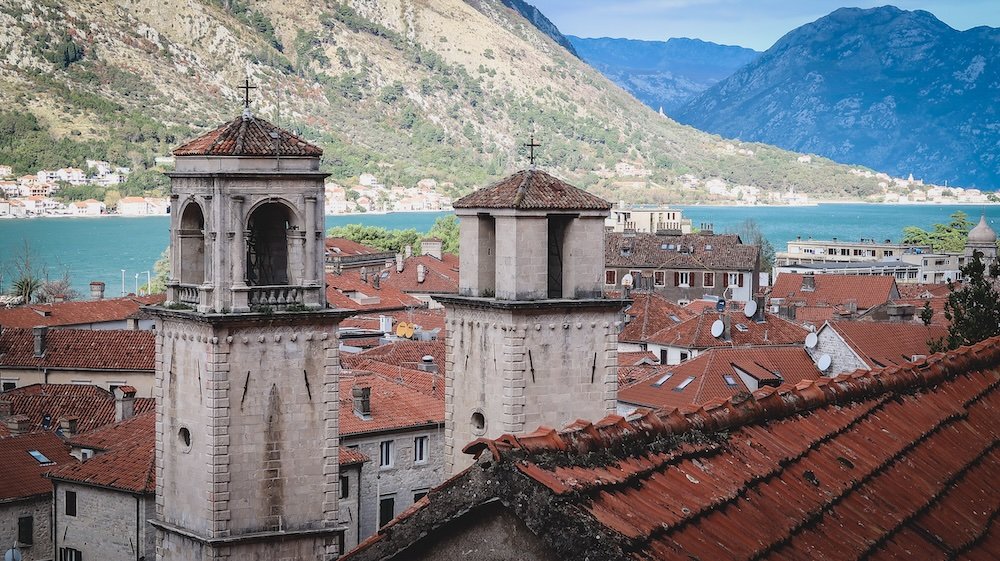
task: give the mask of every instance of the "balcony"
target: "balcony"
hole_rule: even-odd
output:
[[[292,307],[300,307],[306,304],[302,287],[294,286],[277,285],[275,286],[253,286],[248,288],[248,303],[251,309],[258,308],[270,308],[276,310],[282,310]]]

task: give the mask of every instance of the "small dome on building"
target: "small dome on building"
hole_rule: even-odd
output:
[[[968,235],[968,242],[975,243],[994,244],[997,240],[997,234],[987,223],[985,219],[985,215],[982,215],[978,225],[971,230]]]

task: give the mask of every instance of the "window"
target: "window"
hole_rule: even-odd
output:
[[[617,270],[605,270],[605,285],[615,285],[617,282]]]
[[[33,517],[31,516],[18,517],[18,524],[17,541],[19,545],[33,545]]]
[[[679,272],[679,286],[686,287],[690,286],[690,281],[691,273],[687,272]]]
[[[672,372],[668,372],[659,378],[653,385],[653,387],[658,387],[662,386],[665,382],[671,378],[672,374]]]
[[[840,251],[840,255],[843,256],[848,256],[849,254],[849,249],[843,248],[841,248]]]
[[[737,383],[733,375],[724,375],[724,380],[727,386],[733,387],[737,387]]]
[[[45,465],[53,464],[53,462],[43,454],[37,450],[31,450],[27,452],[40,464]]]
[[[427,463],[427,452],[428,436],[419,436],[414,438],[414,463]]]
[[[894,253],[893,250],[887,250],[883,251],[883,256],[893,256]]]
[[[659,287],[665,286],[665,271],[654,271],[654,285]]]
[[[65,514],[68,516],[77,516],[77,496],[76,492],[67,490],[65,493]]]
[[[680,352],[680,361],[683,362],[689,359],[689,353],[687,352],[682,352],[684,351]]]
[[[417,502],[428,494],[428,490],[417,490],[419,491],[414,491],[413,500],[415,502]]]
[[[73,548],[64,547],[59,549],[59,561],[82,561],[82,552]]]
[[[394,441],[389,440],[380,442],[380,462],[379,464],[380,468],[390,468],[394,465],[393,457]]]
[[[11,390],[16,388],[16,382],[10,381],[3,381],[2,384],[2,391],[6,391]]]
[[[664,364],[663,365],[667,364],[668,360],[668,351],[665,349],[661,349],[660,352],[660,364]]]
[[[732,273],[728,273],[728,287],[743,287],[743,275],[740,273],[734,273],[730,272]]]
[[[348,498],[349,494],[349,476],[345,475],[340,475],[339,479],[340,483],[339,499],[343,499]]]
[[[703,287],[710,288],[715,286],[715,277],[714,273],[708,272],[703,274]]]
[[[394,494],[380,497],[379,504],[379,527],[384,526],[394,518],[395,502]]]
[[[695,376],[689,376],[683,381],[674,388],[674,391],[682,391],[695,380]]]

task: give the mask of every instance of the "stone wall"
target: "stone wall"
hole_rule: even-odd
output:
[[[831,366],[823,374],[827,376],[834,376],[841,373],[854,371],[858,369],[871,370],[860,359],[835,330],[827,326],[817,331],[818,341],[816,347],[812,349],[806,349],[816,363],[822,354],[828,354],[831,358]]]
[[[617,392],[617,328],[615,323],[619,310],[612,307],[587,307],[574,304],[517,309],[449,303],[446,322],[447,357],[445,407],[445,460],[447,473],[455,473],[471,463],[471,458],[460,452],[467,443],[480,437],[495,438],[503,434],[529,432],[542,425],[560,428],[578,419],[597,420],[615,411]]]
[[[358,464],[340,467],[340,477],[348,477],[348,492],[346,497],[339,499],[338,508],[339,524],[345,528],[344,542],[346,551],[353,549],[359,543],[360,519],[360,493],[361,473],[363,469],[370,469],[370,463],[362,465]]]
[[[5,551],[14,544],[18,536],[18,524],[19,518],[29,516],[33,517],[33,543],[30,547],[17,544],[23,556],[23,561],[33,561],[48,560],[53,558],[51,518],[51,494],[0,505],[0,549]]]
[[[380,435],[353,435],[343,437],[344,446],[358,446],[359,450],[372,460],[365,464],[361,474],[360,501],[360,537],[362,541],[377,531],[380,496],[395,495],[394,515],[400,514],[413,503],[413,496],[415,492],[428,490],[442,483],[446,477],[444,466],[444,432],[442,427],[414,430],[402,430]],[[394,441],[394,459],[392,468],[380,468],[380,443],[386,440]],[[427,461],[421,464],[414,463],[414,437],[428,436]]]
[[[103,488],[56,481],[55,486],[56,532],[54,548],[56,559],[60,548],[67,547],[81,551],[84,559],[134,559],[143,555],[148,560],[155,559],[155,533],[148,521],[155,512],[155,501],[152,495],[144,496]],[[77,508],[75,517],[66,515],[65,500],[66,491],[77,492]]]

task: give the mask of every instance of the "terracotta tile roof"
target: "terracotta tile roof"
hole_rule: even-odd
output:
[[[672,325],[676,325],[695,316],[692,312],[670,301],[661,294],[654,292],[633,292],[630,297],[634,302],[625,310],[625,314],[631,317],[618,336],[618,340],[624,342],[645,342],[653,334]]]
[[[947,337],[947,329],[940,326],[893,322],[830,322],[829,327],[836,331],[870,368],[905,365],[913,355],[931,355],[928,344],[929,340]]]
[[[379,315],[392,316],[394,329],[401,322],[413,323],[428,331],[436,329],[444,330],[445,324],[445,311],[442,307],[433,309],[416,309],[389,311],[378,314],[360,313],[344,320],[340,324],[341,328],[350,327],[368,329],[380,329]]]
[[[899,283],[897,286],[901,299],[925,299],[947,297],[950,292],[948,283]],[[954,283],[956,288],[960,287],[960,283]]]
[[[625,352],[619,351],[618,354],[618,362],[619,366],[636,366],[641,364],[639,363],[650,363],[659,364],[659,357],[650,351]]]
[[[730,320],[730,341],[721,336],[717,338],[712,336],[711,329],[714,322],[720,319],[721,314],[714,312],[703,313],[677,325],[668,327],[649,336],[647,342],[691,349],[752,345],[786,345],[804,342],[808,331],[804,328],[770,313],[763,314],[767,321],[758,322],[748,318],[740,311],[728,311],[724,313]]]
[[[398,273],[395,267],[387,268],[383,272],[382,284],[403,292],[423,294],[457,294],[459,283],[459,263],[458,256],[451,254],[443,254],[441,260],[429,255],[413,256],[404,260],[404,270]],[[424,282],[418,282],[418,265],[423,265],[425,269]]]
[[[361,361],[372,360],[391,365],[414,369],[421,362],[423,357],[428,355],[434,357],[434,362],[439,368],[439,373],[443,375],[446,359],[446,353],[445,342],[441,339],[431,341],[417,341],[401,340],[378,346],[355,354],[341,353],[341,363],[348,368],[358,368]]]
[[[109,391],[90,385],[62,384],[33,384],[0,393],[0,398],[10,402],[12,415],[24,414],[29,417],[30,430],[37,431],[46,430],[42,423],[46,414],[52,419],[49,426],[52,431],[58,429],[60,420],[69,417],[78,417],[77,432],[82,433],[113,423],[115,419],[115,400]],[[152,411],[155,405],[155,398],[135,398],[134,409],[136,414]]]
[[[560,432],[543,427],[530,434],[477,440],[464,448],[480,460],[436,489],[345,557],[352,561],[405,557],[410,547],[433,547],[444,526],[486,504],[502,504],[560,559],[647,560],[962,559],[994,559],[1000,542],[1000,488],[995,481],[1000,465],[1000,337],[915,364],[803,382],[781,390],[770,388],[685,410],[652,410],[629,421],[612,415],[593,424],[581,420]]]
[[[757,387],[766,385],[775,387],[785,384],[794,384],[804,380],[814,380],[822,376],[805,350],[801,346],[784,347],[723,348],[712,349],[695,358],[677,365],[661,368],[663,375],[670,373],[670,377],[657,385],[663,377],[650,377],[619,391],[618,401],[643,406],[669,409],[694,405],[699,406],[713,400],[726,399],[750,391],[740,373],[756,380]],[[685,384],[690,377],[694,379]]]
[[[643,381],[651,378],[656,379],[670,371],[674,368],[673,366],[661,365],[637,365],[633,366],[619,365],[618,370],[618,388],[619,392],[626,388],[630,387]]]
[[[0,463],[3,475],[0,479],[0,503],[52,493],[52,483],[44,478],[43,474],[51,469],[78,462],[69,453],[69,447],[55,434],[48,432],[39,432],[0,439]],[[33,450],[39,452],[54,463],[50,464],[42,464],[28,453]]]
[[[379,249],[374,248],[346,238],[327,237],[325,240],[325,249],[339,255],[365,255],[381,253],[386,253]]]
[[[4,329],[0,335],[0,368],[37,368],[154,371],[155,335],[152,331],[136,330],[101,330],[51,329],[45,334],[46,346],[43,357],[34,357],[34,340],[33,329]]]
[[[751,245],[744,245],[737,234],[704,235],[700,234],[662,235],[639,233],[632,235],[610,232],[605,235],[605,261],[607,267],[630,268],[650,268],[671,270],[752,271],[757,267],[759,247]],[[687,248],[684,253],[680,252],[679,247]],[[720,286],[720,280],[716,279],[716,286]],[[701,286],[701,280],[696,285]]]
[[[155,411],[148,411],[127,420],[100,428],[89,434],[70,440],[74,445],[105,450],[80,463],[70,465],[51,471],[50,478],[138,493],[155,494]]]
[[[405,384],[376,374],[358,374],[353,376],[342,376],[340,383],[340,436],[345,437],[368,433],[411,428],[444,423],[444,398],[442,393],[438,398],[413,389]],[[366,421],[354,413],[352,390],[355,385],[371,387],[371,418]]]
[[[380,285],[377,289],[372,284],[372,277],[379,272],[369,272],[369,282],[362,281],[358,270],[347,270],[339,274],[330,273],[326,274],[327,288],[326,292],[328,304],[336,308],[368,311],[391,310],[403,310],[409,308],[422,308],[426,306],[420,300],[391,286]],[[351,293],[359,293],[371,298],[378,298],[378,302],[362,303],[350,297]]]
[[[388,380],[405,385],[411,389],[419,391],[430,396],[439,398],[443,397],[445,389],[445,381],[443,371],[436,374],[395,364],[368,359],[351,361],[353,365],[346,374],[355,375],[377,374]]]
[[[717,301],[713,300],[709,300],[699,299],[700,300],[695,300],[686,305],[685,308],[695,314],[700,314],[709,311],[713,311],[716,309]]]
[[[828,274],[814,275],[815,290],[802,290],[803,274],[782,273],[777,278],[771,292],[771,298],[784,298],[786,303],[801,303],[808,306],[825,305],[840,305],[855,301],[858,310],[865,310],[899,297],[899,293],[894,277],[885,276],[834,275]]]
[[[247,119],[240,116],[214,130],[209,132],[174,149],[173,155],[180,156],[210,155],[215,156],[307,156],[318,157],[322,155],[322,150],[299,137],[260,118],[254,117]]]
[[[35,304],[0,310],[0,326],[28,328],[39,326],[55,327],[117,321],[123,321],[139,311],[141,305],[153,305],[162,303],[166,296],[162,294],[145,297],[130,297],[100,300],[74,301],[50,304]]]
[[[341,446],[339,449],[339,465],[342,466],[356,465],[365,463],[370,461],[369,457],[355,448]]]
[[[912,299],[902,298],[891,301],[893,304],[910,305],[914,306],[914,317],[912,321],[915,323],[923,324],[920,314],[923,310],[925,305],[929,303],[933,313],[931,320],[931,325],[946,327],[950,326],[950,322],[945,315],[945,306],[948,300],[946,296],[944,297],[939,297]]]
[[[484,188],[478,190],[454,202],[452,208],[502,208],[550,210],[609,210],[613,204],[603,199],[571,185],[545,172],[536,170],[522,170]]]

